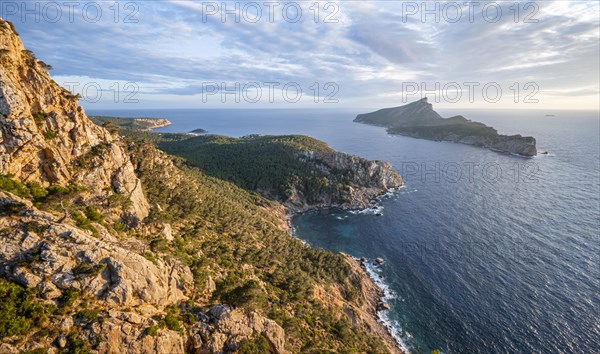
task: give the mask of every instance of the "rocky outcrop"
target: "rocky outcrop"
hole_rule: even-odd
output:
[[[114,137],[105,129],[96,125],[88,119],[82,107],[78,106],[78,98],[54,82],[47,72],[45,64],[36,59],[33,54],[25,49],[10,23],[0,19],[0,174],[10,174],[22,182],[38,182],[44,186],[77,184],[86,187],[88,199],[106,195],[112,190],[129,198],[132,202],[128,213],[134,224],[147,216],[148,206],[137,177],[118,137]]]
[[[148,328],[159,326],[154,315],[161,314],[164,306],[188,300],[195,283],[190,269],[175,261],[165,261],[159,258],[150,260],[139,254],[145,250],[143,244],[130,240],[126,249],[123,242],[102,228],[96,237],[89,232],[57,221],[53,215],[38,210],[28,201],[4,192],[0,192],[0,230],[12,230],[0,232],[0,275],[29,288],[37,288],[41,296],[47,301],[57,301],[65,291],[76,290],[83,296],[91,295],[95,300],[95,304],[107,308],[105,318],[83,328],[82,334],[95,348],[98,353],[214,353],[235,351],[243,341],[262,336],[267,340],[274,353],[285,353],[285,332],[277,323],[254,312],[248,312],[219,305],[196,315],[198,321],[190,327],[189,332],[183,333],[163,328],[151,335],[147,334]],[[56,346],[60,348],[66,345],[66,335],[77,320],[77,316],[65,318],[55,325],[65,333],[52,343],[22,343],[22,347],[1,343],[3,352],[19,352],[25,348]],[[37,225],[38,232],[28,231],[28,225]]]
[[[274,321],[266,318],[254,312],[246,313],[240,310],[218,305],[213,307],[208,311],[204,321],[196,323],[191,330],[188,348],[190,353],[227,353],[236,351],[244,339],[253,338],[259,336],[263,336],[268,342],[271,347],[273,353],[288,353],[285,349],[285,330]]]
[[[338,195],[330,193],[312,194],[308,196],[295,193],[283,203],[295,212],[303,212],[311,209],[320,208],[363,209],[372,205],[375,198],[385,193],[389,190],[402,187],[404,182],[401,176],[393,170],[390,163],[382,161],[371,161],[360,157],[337,152],[304,151],[299,154],[299,158],[304,161],[309,161],[315,164],[320,170],[328,175],[344,175],[346,188]],[[306,201],[310,197],[311,202]]]
[[[532,137],[525,137],[518,135],[507,136],[499,134],[495,129],[482,123],[471,121],[461,116],[457,116],[449,118],[443,118],[433,110],[432,105],[428,102],[426,97],[418,101],[399,107],[383,109],[375,112],[357,115],[355,122],[387,127],[390,134],[396,134],[438,141],[448,141],[488,148],[495,151],[504,152],[525,156],[537,156],[536,140]]]
[[[13,230],[2,237],[2,246],[0,250],[0,274],[16,281],[29,288],[37,287],[45,298],[55,300],[65,289],[75,289],[91,294],[112,306],[130,306],[148,304],[159,307],[186,299],[193,282],[190,270],[175,262],[168,262],[158,259],[151,261],[135,251],[135,243],[130,249],[122,247],[122,242],[97,225],[100,230],[97,237],[92,236],[91,232],[63,223],[56,222],[53,215],[37,210],[28,201],[0,191],[0,207],[9,203],[22,205],[20,212],[13,217],[0,217],[0,229]],[[42,225],[43,232],[26,231],[25,225]],[[139,248],[144,249],[143,244],[139,244]]]

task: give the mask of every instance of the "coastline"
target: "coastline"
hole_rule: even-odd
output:
[[[388,127],[384,125],[375,124],[366,122],[356,121],[354,122],[357,123],[371,126],[376,127],[384,128],[387,134],[391,136],[396,136],[405,137],[436,142],[448,142],[456,144],[461,144],[489,150],[498,153],[517,157],[526,158],[531,158],[536,157],[540,155],[540,153],[536,153],[535,155],[530,155],[520,154],[513,151],[495,148],[491,146],[485,145],[479,145],[475,143],[471,143],[449,139],[437,140],[424,137],[416,135],[412,135],[407,133],[397,132],[390,132]]]
[[[364,322],[368,324],[371,329],[372,333],[378,335],[384,342],[389,351],[394,354],[409,354],[409,350],[393,326],[387,319],[387,313],[388,309],[382,307],[389,295],[383,283],[373,271],[369,272],[367,262],[361,259],[351,255],[339,252],[345,259],[355,273],[360,275],[360,279],[362,291],[362,303],[357,310]],[[299,209],[290,208],[288,205],[284,205],[286,210],[285,214],[286,224],[289,234],[299,240],[308,247],[313,247],[311,244],[303,240],[296,235],[292,220],[297,215],[313,211],[325,209],[338,209],[350,212],[362,212],[373,209],[378,210],[378,204],[383,197],[390,196],[406,185],[396,188],[389,188],[373,199],[369,205],[361,208],[335,205],[329,206],[316,206],[306,207]]]

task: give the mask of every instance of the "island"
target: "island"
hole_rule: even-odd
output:
[[[190,134],[197,135],[205,134],[209,132],[203,129],[199,128],[200,129],[197,129],[190,131]]]
[[[111,126],[115,126],[121,129],[131,130],[136,131],[150,131],[159,128],[171,125],[172,124],[169,120],[161,118],[124,118],[120,117],[98,116],[89,116],[90,120],[99,125],[110,128]]]
[[[387,133],[437,141],[448,141],[482,147],[495,151],[529,157],[537,155],[536,139],[532,137],[524,137],[520,135],[501,135],[494,128],[479,122],[469,120],[460,115],[448,118],[441,117],[433,108],[432,104],[428,103],[427,97],[420,100],[403,106],[383,109],[374,112],[358,115],[353,121],[387,128]]]

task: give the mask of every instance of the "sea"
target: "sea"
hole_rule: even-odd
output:
[[[353,123],[354,116],[372,109],[352,109],[245,109],[157,110],[92,110],[90,114],[126,117],[153,117],[169,119],[174,124],[157,130],[163,132],[188,132],[201,127],[210,133],[237,137],[252,134],[304,134],[324,141],[339,151],[372,159],[389,161],[405,180],[406,186],[382,198],[376,208],[362,211],[325,210],[298,215],[293,220],[295,235],[313,246],[366,258],[370,273],[385,290],[389,310],[379,314],[411,353],[431,353],[434,349],[444,353],[600,353],[600,119],[598,111],[491,110],[437,110],[443,116],[461,115],[493,126],[502,134],[534,135],[541,154],[533,158],[525,158],[460,144],[388,135],[383,128]],[[376,257],[385,260],[381,266],[371,265]]]

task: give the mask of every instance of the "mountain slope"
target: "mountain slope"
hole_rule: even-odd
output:
[[[376,320],[375,313],[380,294],[352,258],[305,246],[288,233],[284,206],[223,180],[211,177],[179,158],[170,157],[148,140],[121,137],[91,123],[73,97],[53,82],[41,64],[22,45],[11,24],[0,19],[0,132],[0,311],[0,353],[42,352],[89,353],[218,353],[361,352],[378,353],[397,352],[393,340]]]
[[[78,104],[78,99],[51,79],[44,66],[31,52],[26,50],[10,23],[0,20],[0,174],[11,175],[22,182],[34,182],[46,187],[52,185],[80,185],[86,187],[86,193],[81,196],[87,200],[108,197],[110,193],[120,194],[131,201],[126,217],[135,224],[146,216],[148,207],[138,180],[118,138],[113,137],[108,131],[92,123]]]
[[[383,109],[370,113],[358,115],[353,121],[385,127],[390,134],[396,134],[438,141],[449,141],[488,148],[492,150],[511,153],[526,156],[537,156],[536,140],[532,137],[523,137],[519,135],[499,135],[495,129],[482,123],[471,121],[461,116],[457,116],[449,118],[443,118],[433,110],[432,104],[428,103],[427,97],[418,101],[399,107]]]

